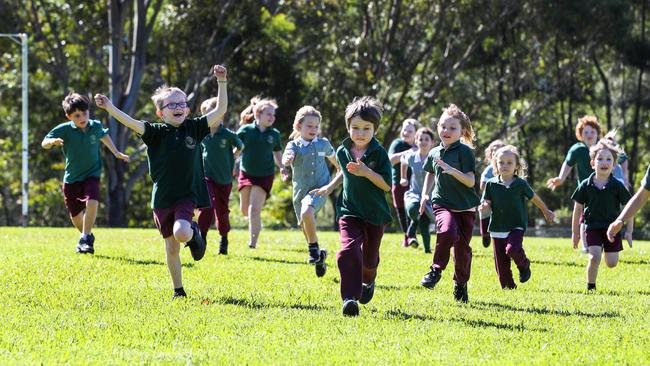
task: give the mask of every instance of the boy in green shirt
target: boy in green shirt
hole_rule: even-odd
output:
[[[83,254],[88,253],[93,254],[95,237],[92,232],[97,213],[100,189],[99,182],[102,167],[98,142],[101,141],[112,153],[118,159],[128,162],[130,157],[118,151],[108,133],[100,121],[89,119],[89,102],[85,96],[72,92],[63,100],[62,105],[66,116],[69,121],[58,125],[47,134],[41,144],[44,149],[49,149],[54,146],[60,146],[65,157],[66,161],[62,190],[64,195],[65,204],[73,224],[81,234],[75,252]]]
[[[187,243],[195,260],[200,260],[205,253],[205,242],[202,237],[197,223],[192,221],[194,209],[210,206],[202,165],[200,143],[209,132],[209,128],[219,123],[223,118],[227,107],[226,70],[223,66],[217,65],[211,69],[219,84],[217,107],[204,116],[192,119],[188,118],[189,112],[185,93],[178,88],[163,86],[157,89],[152,99],[156,107],[156,114],[164,123],[153,123],[136,120],[114,106],[106,96],[98,94],[94,97],[97,105],[105,110],[118,121],[139,134],[146,145],[150,174],[154,184],[152,194],[152,205],[155,223],[165,241],[168,267],[174,288],[173,297],[186,297],[182,284],[182,268],[179,254],[181,241]]]

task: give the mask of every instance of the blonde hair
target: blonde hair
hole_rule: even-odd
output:
[[[269,98],[261,98],[260,96],[256,96],[250,99],[250,104],[240,113],[240,125],[243,125],[252,123],[262,110],[267,107],[270,106],[276,109],[278,108],[277,100]]]
[[[419,130],[417,129],[420,128],[421,124],[417,119],[411,118],[406,118],[402,123],[402,127],[400,128],[404,129],[407,126],[413,126],[415,130]]]
[[[613,156],[614,166],[616,166],[618,157],[622,152],[622,150],[608,139],[603,138],[591,147],[589,151],[590,157],[591,160],[595,160],[596,156],[600,151],[605,150],[609,150]]]
[[[461,128],[461,142],[473,149],[474,148],[473,141],[475,138],[474,130],[473,130],[470,119],[459,107],[452,103],[448,107],[444,109],[442,114],[439,119],[438,124],[439,125],[443,122],[446,116],[456,119],[460,122]]]
[[[157,110],[162,110],[163,106],[164,99],[165,99],[171,95],[177,93],[182,94],[186,100],[187,96],[184,91],[177,87],[170,86],[163,84],[154,91],[154,93],[151,97],[151,99],[155,105]]]
[[[312,106],[307,105],[300,108],[296,113],[293,124],[293,130],[288,139],[294,139],[298,138],[301,134],[300,133],[301,124],[305,118],[310,116],[317,117],[320,123],[322,118],[321,114],[317,109]]]
[[[589,126],[593,128],[597,131],[597,136],[600,137],[601,132],[601,128],[599,123],[597,117],[592,115],[586,115],[579,119],[575,129],[575,135],[578,140],[582,142],[582,133],[585,127]]]
[[[203,101],[200,107],[201,114],[204,115],[208,113],[210,111],[216,108],[218,103],[218,97],[213,97]]]
[[[499,149],[505,146],[506,146],[505,142],[499,139],[492,141],[485,150],[485,158],[486,162],[491,163],[493,158],[494,153]]]
[[[498,161],[501,156],[507,153],[513,154],[517,165],[515,168],[514,174],[525,180],[526,176],[527,165],[523,158],[520,155],[517,148],[512,145],[504,145],[504,146],[496,150],[493,157],[492,161],[492,165],[496,175],[498,175]]]
[[[372,123],[376,131],[378,127],[383,113],[383,106],[376,98],[369,96],[365,96],[361,97],[355,97],[351,103],[346,106],[345,115],[346,129],[349,129],[350,120],[358,116],[363,120]]]

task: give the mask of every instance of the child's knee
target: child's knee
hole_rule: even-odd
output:
[[[593,253],[589,255],[589,259],[590,263],[595,265],[599,265],[601,261],[601,254],[593,254]]]
[[[91,199],[86,202],[86,207],[92,207],[90,208],[98,207],[99,203],[97,200]]]
[[[192,239],[193,233],[191,228],[191,224],[185,220],[178,220],[174,223],[173,232],[174,238],[179,242],[187,242]]]
[[[314,216],[313,209],[310,207],[307,208],[302,210],[301,215],[301,220],[303,221],[307,220],[311,222],[312,220],[313,222],[315,218]]]
[[[618,256],[610,256],[606,254],[605,256],[605,260],[607,267],[612,268],[616,267],[618,263]]]

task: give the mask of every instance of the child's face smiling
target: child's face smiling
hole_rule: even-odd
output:
[[[88,110],[84,111],[76,110],[71,113],[72,114],[66,115],[66,116],[69,120],[73,122],[77,128],[83,129],[87,127],[89,118],[89,112]]]
[[[459,140],[461,136],[462,130],[461,125],[459,120],[451,116],[445,114],[441,118],[439,122],[437,127],[439,135],[441,139],[445,146],[449,146]]]
[[[430,136],[429,135],[425,133],[421,133],[416,139],[416,145],[418,149],[422,150],[430,148],[432,144],[432,140]]]
[[[588,125],[585,125],[583,129],[581,134],[582,140],[586,145],[591,146],[596,143],[596,141],[598,137],[598,133],[596,129]]]
[[[400,133],[402,140],[409,144],[413,144],[414,143],[416,130],[415,130],[414,126],[409,124],[410,125],[403,125],[405,126],[401,129],[401,133]]]
[[[596,155],[594,159],[591,163],[595,171],[597,176],[602,177],[606,177],[610,175],[613,169],[614,165],[614,159],[612,154],[610,150],[606,149],[601,149]]]
[[[306,116],[300,124],[300,133],[302,138],[308,141],[312,140],[318,135],[320,120],[317,116]]]
[[[268,128],[272,126],[275,120],[275,110],[276,110],[272,105],[271,107],[270,105],[265,107],[260,111],[258,116],[256,116],[256,119],[261,126],[265,128]]]
[[[513,176],[517,167],[517,160],[515,155],[511,152],[506,152],[501,153],[501,154],[497,159],[497,166],[499,174],[503,177],[508,178]]]
[[[183,94],[177,92],[169,95],[163,101],[163,106],[161,110],[157,111],[158,116],[168,123],[172,125],[177,126],[183,123],[183,122],[189,114],[189,108],[187,107],[186,98]]]
[[[368,145],[374,135],[374,125],[370,122],[362,119],[358,116],[354,116],[350,121],[348,128],[349,135],[352,140],[357,148],[362,148]]]

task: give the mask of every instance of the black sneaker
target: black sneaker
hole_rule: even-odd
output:
[[[587,283],[587,291],[595,291],[596,289],[596,284],[594,283]]]
[[[455,282],[454,287],[454,292],[453,290],[455,300],[465,303],[469,302],[468,301],[468,297],[467,284],[461,285]]]
[[[219,250],[219,254],[223,255],[227,255],[228,253],[228,241],[227,237],[223,236],[221,238]]]
[[[523,268],[518,267],[519,271],[519,279],[520,283],[524,283],[528,281],[531,277],[531,273],[530,266]]]
[[[203,258],[206,250],[206,243],[201,235],[199,227],[196,222],[192,222],[191,225],[193,232],[193,236],[191,240],[187,242],[185,246],[190,248],[191,254],[194,260],[197,261]]]
[[[353,299],[345,299],[342,308],[342,312],[344,316],[350,316],[348,317],[358,316],[359,314],[359,307],[357,301]]]
[[[188,296],[187,295],[183,288],[181,287],[182,288],[174,289],[174,291],[172,299],[180,298],[184,298]]]
[[[80,238],[76,247],[75,251],[80,254],[94,254],[94,248],[91,243],[95,240],[94,239],[93,237],[91,242],[91,236],[87,236],[86,239]]]
[[[483,236],[482,239],[482,245],[486,248],[490,247],[491,237],[487,236]]]
[[[432,266],[429,268],[431,268],[429,272],[424,276],[420,282],[420,284],[426,288],[431,289],[433,289],[438,282],[440,281],[441,277],[441,273],[442,271]]]
[[[326,274],[327,266],[326,262],[327,254],[327,250],[323,249],[321,250],[320,251],[319,259],[315,264],[315,272],[317,277],[322,277]]]
[[[361,296],[358,303],[365,304],[369,303],[372,299],[374,295],[375,282],[373,282],[369,284],[362,284],[362,291]]]
[[[320,261],[322,255],[321,254],[322,251],[320,250],[310,250],[309,253],[308,263],[311,264],[315,264]]]

